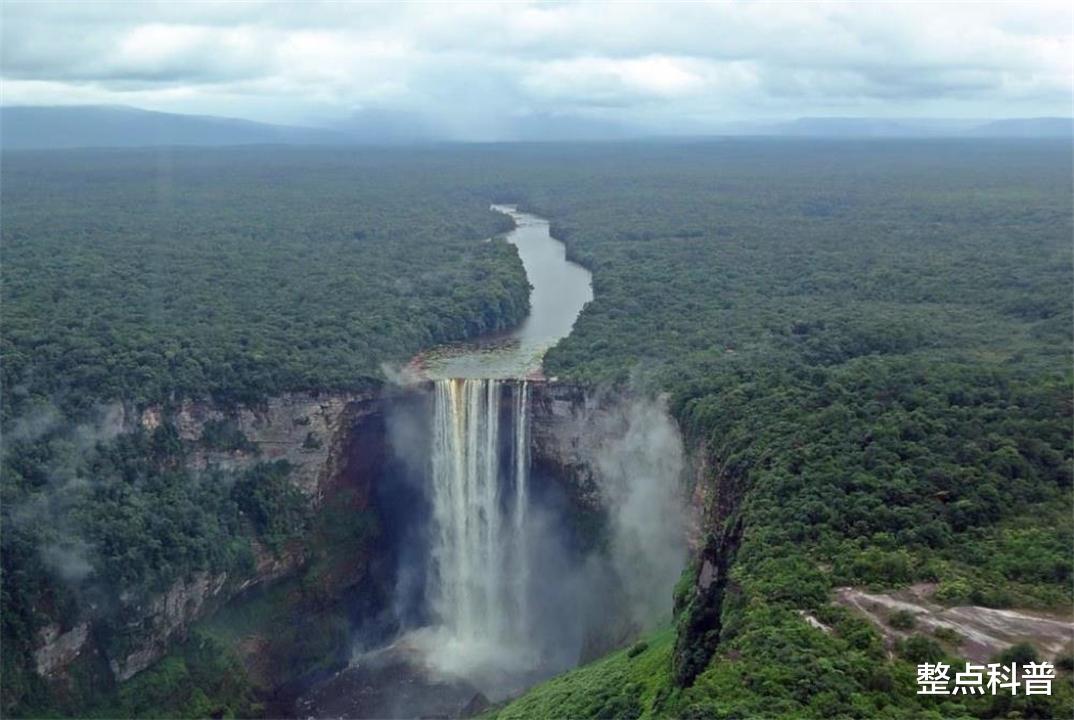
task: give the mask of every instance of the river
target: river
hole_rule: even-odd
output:
[[[531,286],[530,313],[520,326],[511,332],[457,345],[441,347],[422,356],[421,361],[425,375],[432,379],[457,378],[474,378],[493,379],[539,377],[543,357],[546,351],[569,334],[580,312],[593,297],[591,273],[583,267],[567,259],[564,244],[551,236],[549,222],[539,216],[521,212],[513,205],[492,205],[492,210],[509,215],[517,226],[504,238],[517,248]]]

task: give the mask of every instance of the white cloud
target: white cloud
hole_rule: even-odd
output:
[[[566,100],[577,103],[600,104],[618,104],[635,100],[676,98],[698,93],[704,88],[705,79],[689,67],[690,63],[664,56],[648,56],[643,58],[620,59],[593,57],[582,57],[534,64],[521,78],[522,87],[538,97],[549,100]]]
[[[4,103],[119,103],[175,111],[209,112],[289,122],[338,118],[364,107],[421,111],[447,124],[495,126],[497,117],[524,112],[614,117],[672,129],[680,117],[708,121],[829,114],[983,116],[1070,114],[1072,95],[1072,9],[1065,3],[910,4],[856,3],[400,3],[64,3],[4,2],[0,69]]]

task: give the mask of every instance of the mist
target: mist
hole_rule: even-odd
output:
[[[684,501],[682,493],[685,464],[682,439],[662,400],[634,399],[617,408],[615,414],[597,420],[598,436],[610,438],[599,443],[593,452],[596,463],[598,483],[610,509],[611,527],[611,558],[617,574],[622,579],[631,619],[647,630],[655,620],[667,617],[671,608],[671,590],[681,571],[686,552]]]
[[[416,661],[431,676],[466,681],[490,698],[499,699],[627,643],[670,619],[673,588],[686,558],[683,476],[686,467],[681,436],[661,399],[602,393],[600,401],[579,409],[579,413],[554,429],[557,444],[573,449],[589,469],[599,497],[602,526],[599,543],[582,541],[574,522],[580,509],[573,506],[566,484],[572,479],[535,473],[530,478],[524,537],[508,540],[526,548],[524,588],[526,612],[512,612],[509,639],[483,638],[481,642],[466,642],[441,623],[433,604],[435,573],[429,573],[437,534],[430,508],[430,402],[417,392],[410,401],[394,402],[388,409],[386,425],[391,454],[376,501],[389,528],[395,573],[394,594],[389,604],[396,639],[392,647]],[[356,664],[381,661],[367,632],[355,642]]]
[[[41,533],[42,541],[37,551],[43,566],[71,588],[76,588],[95,571],[95,552],[91,544],[84,538],[75,517],[75,511],[92,487],[93,478],[88,475],[87,466],[101,445],[109,443],[124,431],[124,407],[118,403],[98,405],[85,412],[83,422],[73,422],[51,401],[43,400],[33,404],[10,422],[0,442],[0,453],[6,464],[13,452],[40,443],[48,446],[47,459],[40,467],[45,484],[44,492],[36,493],[24,502],[4,508],[7,530]]]

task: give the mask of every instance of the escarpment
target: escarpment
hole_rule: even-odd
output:
[[[222,470],[226,479],[263,462],[287,461],[287,479],[300,493],[307,511],[315,515],[326,504],[344,499],[355,510],[368,506],[374,469],[380,464],[383,451],[382,427],[383,399],[379,393],[291,393],[270,399],[258,407],[221,407],[210,401],[185,401],[172,410],[156,406],[120,413],[118,432],[130,432],[140,428],[150,432],[166,424],[176,427],[184,469],[195,474]],[[146,597],[123,591],[118,594],[119,605],[106,619],[97,608],[88,607],[77,621],[66,628],[52,622],[40,630],[34,656],[38,674],[54,682],[63,681],[70,665],[87,652],[103,657],[115,681],[128,680],[163,656],[172,642],[182,638],[192,624],[206,616],[239,593],[295,573],[310,557],[310,544],[300,537],[271,549],[255,537],[250,537],[251,561],[245,569],[218,572],[198,571],[176,580],[166,590]]]
[[[677,627],[676,643],[672,659],[674,682],[681,687],[689,686],[707,666],[720,642],[724,604],[729,591],[734,591],[729,575],[743,534],[743,521],[739,510],[745,491],[746,477],[727,470],[711,460],[706,443],[700,443],[695,451],[693,501],[695,514],[693,561],[688,572],[689,582],[676,593],[674,610]]]
[[[364,393],[290,393],[271,398],[255,407],[224,407],[207,400],[188,400],[172,408],[153,406],[137,411],[126,408],[118,414],[116,432],[153,431],[165,426],[174,427],[181,444],[184,470],[198,474],[220,472],[231,479],[260,464],[281,461],[288,463],[287,481],[299,491],[314,526],[336,521],[327,515],[366,512],[389,536],[394,532],[390,510],[382,506],[377,483],[393,482],[387,424],[391,410],[428,402],[429,387],[418,386],[407,389],[390,388]],[[250,535],[252,562],[243,570],[194,572],[175,581],[163,591],[146,596],[120,593],[120,609],[106,618],[91,608],[66,628],[56,621],[41,628],[34,656],[37,673],[53,684],[67,682],[72,666],[82,658],[99,658],[114,682],[127,681],[160,659],[195,626],[239,596],[297,575],[315,559],[326,569],[318,571],[319,592],[334,595],[351,592],[362,583],[390,584],[393,570],[388,546],[399,538],[391,538],[350,558],[356,546],[319,537],[317,529],[272,548]],[[599,426],[606,440],[616,429],[610,421],[614,399],[597,395],[583,387],[564,383],[534,382],[532,386],[532,458],[535,476],[564,498],[579,547],[593,548],[606,522],[607,501],[597,480],[593,449],[603,441],[593,429]],[[367,577],[371,567],[380,577]]]

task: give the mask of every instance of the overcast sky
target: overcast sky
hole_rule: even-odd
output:
[[[464,136],[495,135],[497,123],[517,116],[576,116],[629,123],[657,130],[688,131],[727,121],[788,119],[803,116],[941,117],[1015,117],[1072,114],[1073,16],[1070,3],[908,4],[771,2],[697,3],[458,3],[452,4],[112,2],[5,2],[2,6],[2,88],[4,104],[119,104],[178,112],[214,114],[293,124],[325,124],[367,109],[423,113]]]

